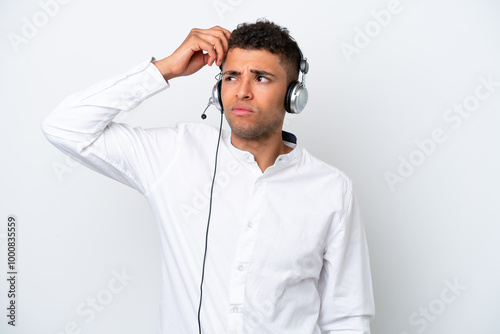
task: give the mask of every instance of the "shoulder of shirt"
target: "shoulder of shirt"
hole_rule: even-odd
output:
[[[217,135],[219,130],[220,129],[218,129],[211,125],[201,123],[191,122],[179,122],[175,125],[180,134],[186,135],[193,134],[197,136],[200,135],[214,134]]]
[[[353,182],[351,178],[343,171],[336,167],[331,165],[311,154],[304,148],[302,146],[302,159],[304,159],[316,170],[318,174],[322,174],[323,177],[329,178],[333,181],[342,183],[344,188],[349,191],[352,190]]]

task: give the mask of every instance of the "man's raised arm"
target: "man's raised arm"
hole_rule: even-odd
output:
[[[149,60],[144,62],[122,75],[110,78],[66,98],[42,123],[42,130],[49,141],[66,154],[84,165],[141,191],[145,193],[148,185],[145,176],[153,178],[158,168],[162,168],[167,161],[158,161],[158,155],[168,160],[168,153],[175,151],[175,130],[163,131],[161,135],[163,140],[169,140],[171,144],[163,143],[162,152],[157,152],[158,134],[156,130],[146,130],[116,123],[112,120],[121,112],[127,112],[138,106],[142,101],[168,87],[168,80],[180,76],[191,75],[206,65],[221,64],[227,51],[227,43],[231,32],[219,27],[208,29],[193,29],[185,40],[173,54],[159,61]]]

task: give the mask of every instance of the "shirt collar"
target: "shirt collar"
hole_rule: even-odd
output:
[[[292,144],[296,145],[297,143],[297,138],[294,134],[284,131],[282,131],[282,137],[283,141],[292,143]]]
[[[285,144],[293,149],[291,152],[278,156],[275,162],[275,166],[284,166],[293,163],[301,154],[302,150],[301,146],[297,144],[297,137],[292,133],[286,131],[282,131],[282,138]],[[224,137],[224,141],[226,145],[233,154],[238,160],[250,163],[255,162],[255,158],[250,152],[242,150],[234,146],[231,142],[231,133],[229,130]]]

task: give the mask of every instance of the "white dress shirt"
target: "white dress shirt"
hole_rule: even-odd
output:
[[[294,149],[290,153],[279,156],[273,165],[262,173],[251,153],[240,150],[232,145],[230,131],[223,131],[221,140],[210,227],[201,319],[204,334],[280,334],[369,334],[369,322],[374,314],[374,307],[367,244],[351,181],[343,173],[312,156],[296,142],[295,136],[284,132],[284,143]],[[197,315],[202,263],[218,129],[203,124],[181,123],[173,128],[142,129],[112,121],[119,112],[132,110],[145,99],[167,88],[168,84],[154,65],[148,60],[125,74],[104,81],[66,99],[42,124],[43,132],[54,145],[80,163],[136,189],[146,197],[155,215],[162,248],[162,288],[157,334],[198,334]]]

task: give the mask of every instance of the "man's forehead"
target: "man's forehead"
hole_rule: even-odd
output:
[[[263,49],[248,49],[234,48],[229,50],[222,64],[221,69],[236,71],[239,69],[232,67],[238,67],[247,65],[251,65],[253,71],[269,71],[274,68],[274,72],[279,71],[278,68],[284,71],[286,71],[279,56]],[[228,64],[231,68],[227,68]]]

